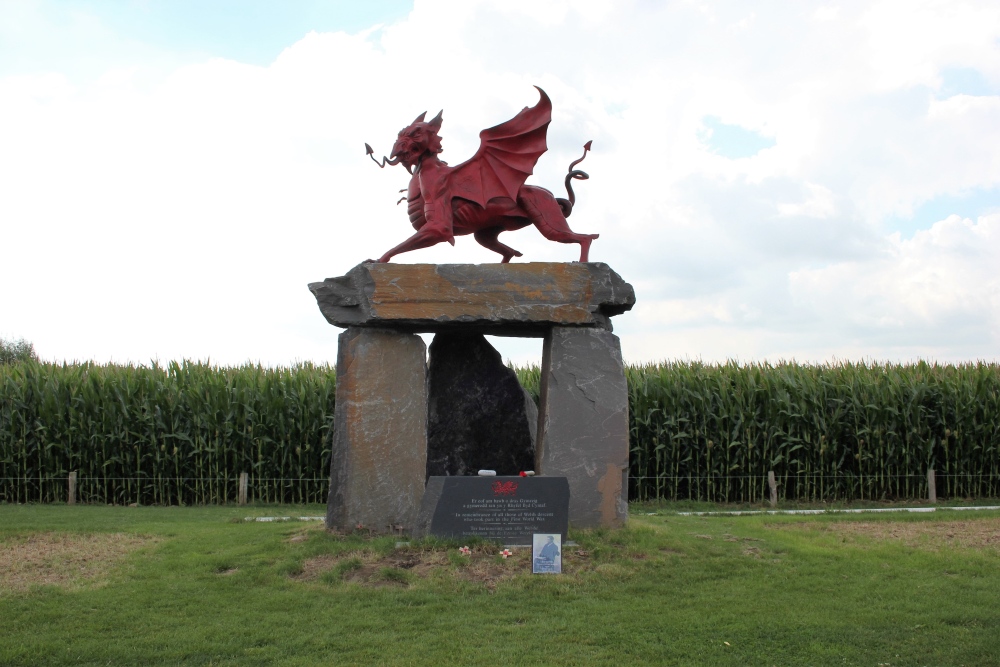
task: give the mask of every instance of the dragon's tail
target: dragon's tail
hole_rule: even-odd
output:
[[[366,154],[381,168],[383,168],[387,165],[393,166],[399,163],[401,159],[397,158],[391,160],[384,156],[381,163],[374,157],[374,152],[369,144],[365,143],[366,150]]]
[[[572,180],[585,180],[589,179],[589,175],[581,170],[574,169],[575,166],[584,160],[592,145],[592,141],[588,141],[584,146],[584,153],[580,158],[572,162],[569,166],[567,175],[565,179],[565,186],[568,193],[568,199],[556,198],[564,216],[568,218],[571,214],[575,201],[575,194],[571,184]]]

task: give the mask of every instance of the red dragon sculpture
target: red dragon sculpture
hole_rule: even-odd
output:
[[[371,147],[366,143],[366,152],[381,167],[402,163],[412,175],[406,197],[410,222],[417,231],[413,236],[382,255],[378,262],[387,262],[397,254],[431,246],[446,241],[454,245],[454,236],[472,234],[479,244],[502,255],[503,264],[523,254],[498,241],[499,233],[520,229],[532,224],[549,240],[565,243],[578,243],[581,247],[580,262],[587,262],[591,243],[599,235],[574,233],[566,223],[576,199],[570,181],[588,179],[586,172],[573,169],[585,158],[592,144],[585,143],[583,157],[571,163],[565,181],[569,199],[557,198],[547,189],[524,184],[539,158],[547,149],[546,134],[551,118],[551,101],[543,90],[537,87],[541,100],[533,107],[525,108],[509,121],[480,132],[481,145],[474,157],[452,168],[437,156],[443,150],[438,134],[442,121],[442,113],[425,123],[426,111],[399,133],[389,158],[375,160]]]

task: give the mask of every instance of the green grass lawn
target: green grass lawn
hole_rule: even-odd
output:
[[[504,561],[493,544],[474,544],[472,557],[458,555],[458,543],[428,542],[397,549],[393,538],[329,535],[315,522],[262,523],[241,521],[247,515],[321,515],[324,507],[124,507],[0,505],[0,665],[90,664],[341,665],[632,665],[1000,665],[1000,512],[806,516],[684,517],[671,505],[636,505],[627,530],[572,533],[576,547],[566,547],[563,575],[530,575],[526,549]]]

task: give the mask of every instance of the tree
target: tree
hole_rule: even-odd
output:
[[[0,337],[0,365],[5,365],[28,361],[39,361],[34,348],[33,344],[23,339],[16,339],[7,340]]]

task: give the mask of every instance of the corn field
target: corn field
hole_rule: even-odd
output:
[[[237,500],[239,473],[247,472],[251,499],[264,502],[325,502],[328,488],[329,442],[326,435],[332,425],[335,380],[333,368],[304,365],[288,369],[267,369],[259,367],[220,368],[189,362],[149,367],[45,364],[31,362],[0,366],[0,502],[47,502],[66,501],[68,472],[77,470],[80,501],[120,504],[193,504],[222,503]]]
[[[631,498],[697,499],[718,502],[759,502],[768,496],[767,472],[774,470],[781,498],[806,500],[905,499],[927,498],[927,469],[935,469],[939,497],[995,497],[1000,495],[1000,365],[981,363],[955,366],[870,364],[804,365],[666,363],[627,368],[630,396]]]
[[[935,468],[940,497],[1000,497],[1000,365],[980,363],[954,366],[869,364],[803,365],[666,363],[626,367],[629,386],[631,461],[630,499],[695,499],[722,502],[759,502],[768,496],[767,472],[775,471],[781,498],[803,500],[903,499],[927,497],[927,468]],[[195,504],[235,502],[239,473],[249,473],[249,499],[261,502],[326,502],[335,381],[333,368],[307,365],[274,370],[258,367],[220,368],[188,362],[149,367],[48,364],[30,361],[0,366],[0,502],[65,502],[68,472],[75,470],[80,501],[121,504]],[[537,367],[516,368],[521,383],[537,398],[540,371]]]

